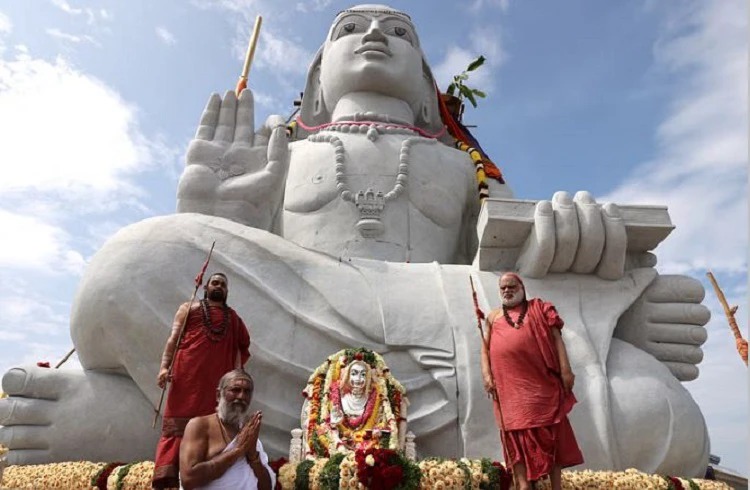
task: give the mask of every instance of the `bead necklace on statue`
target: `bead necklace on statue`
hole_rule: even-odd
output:
[[[211,321],[211,319],[208,300],[204,299],[200,301],[203,322],[202,323],[203,328],[208,338],[214,342],[218,342],[224,338],[228,330],[230,314],[229,308],[225,303],[222,307],[222,321],[218,326],[214,326]]]
[[[359,212],[360,218],[356,226],[362,236],[368,238],[379,236],[385,231],[381,216],[387,202],[397,199],[407,187],[411,148],[416,144],[436,144],[439,134],[431,134],[413,126],[396,122],[387,116],[379,116],[369,113],[351,115],[351,120],[340,121],[315,127],[306,126],[298,119],[300,126],[309,131],[320,131],[308,136],[308,141],[316,143],[328,143],[334,147],[336,187],[342,200],[353,203]],[[347,182],[345,171],[345,150],[343,141],[333,133],[365,134],[370,141],[377,141],[381,135],[388,134],[414,135],[403,140],[399,154],[399,164],[394,186],[387,192],[370,188],[353,192]]]
[[[509,325],[515,329],[519,329],[522,325],[528,309],[528,303],[524,300],[522,303],[522,309],[520,313],[516,322],[513,321],[510,316],[507,309],[504,307],[502,308],[504,317],[506,321]]]

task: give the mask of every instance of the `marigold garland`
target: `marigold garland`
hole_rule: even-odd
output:
[[[455,147],[461,151],[468,153],[475,166],[477,185],[480,201],[482,202],[489,197],[489,189],[486,172],[485,171],[484,161],[481,154],[478,150],[459,140],[455,140]]]
[[[42,465],[11,465],[6,468],[2,482],[3,488],[33,489],[92,490],[92,479],[110,464],[104,463],[80,462],[67,462]],[[471,470],[471,489],[485,489],[510,488],[504,483],[499,486],[504,469],[501,464],[488,459],[459,461],[431,458],[410,464],[420,467],[421,473],[418,484],[421,489],[449,488],[446,483],[452,481],[459,488],[467,488],[465,466]],[[669,484],[665,478],[659,475],[646,474],[634,469],[619,472],[583,470],[579,471],[563,471],[563,488],[590,489],[610,488],[617,489],[667,489]],[[321,481],[327,473],[335,471],[328,458],[317,461],[308,460],[301,463],[285,463],[278,471],[280,487],[284,490],[325,488]],[[130,490],[150,488],[154,462],[147,461],[132,464],[120,482],[122,490]],[[339,488],[365,490],[357,476],[357,465],[354,452],[340,459],[339,468]],[[691,490],[732,490],[726,483],[718,481],[672,477]],[[536,483],[539,490],[551,488],[549,478]],[[110,482],[112,488],[117,488],[116,470]],[[117,470],[121,469],[126,465],[118,465]]]

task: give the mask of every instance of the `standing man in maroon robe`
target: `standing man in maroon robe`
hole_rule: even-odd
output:
[[[213,393],[221,378],[227,372],[243,367],[249,358],[250,337],[245,324],[235,311],[227,305],[228,281],[224,273],[213,273],[204,287],[205,293],[203,300],[180,306],[175,316],[171,333],[166,343],[157,380],[159,387],[163,388],[166,384],[170,365],[174,356],[169,391],[163,416],[162,433],[156,451],[154,476],[152,484],[154,488],[179,488],[179,448],[185,427],[191,418],[212,414],[216,409],[216,399],[205,393]],[[178,348],[177,343],[183,323],[186,327]]]
[[[564,323],[552,304],[537,298],[527,300],[524,286],[520,276],[508,272],[500,278],[500,295],[503,307],[491,311],[487,319],[489,353],[483,344],[481,361],[485,389],[491,394],[496,390],[502,411],[502,424],[496,404],[495,415],[501,430],[501,439],[507,450],[506,465],[511,466],[518,490],[531,489],[531,483],[549,474],[553,490],[561,489],[561,468],[584,463],[567,415],[576,401],[572,391],[574,378],[560,331]]]

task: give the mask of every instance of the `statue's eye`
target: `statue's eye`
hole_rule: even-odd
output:
[[[397,26],[398,27],[395,27],[394,31],[397,36],[404,36],[406,33],[407,32],[405,28]]]
[[[352,33],[355,29],[356,25],[355,23],[348,23],[343,26],[344,31],[348,33]]]

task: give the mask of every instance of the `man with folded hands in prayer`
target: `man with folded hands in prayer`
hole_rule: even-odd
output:
[[[186,490],[195,489],[269,490],[275,487],[275,475],[268,463],[268,458],[258,437],[262,419],[261,412],[249,413],[254,384],[251,376],[242,369],[237,369],[227,373],[221,378],[217,391],[218,406],[216,413],[191,419],[186,426],[180,450],[180,476],[182,488]]]

